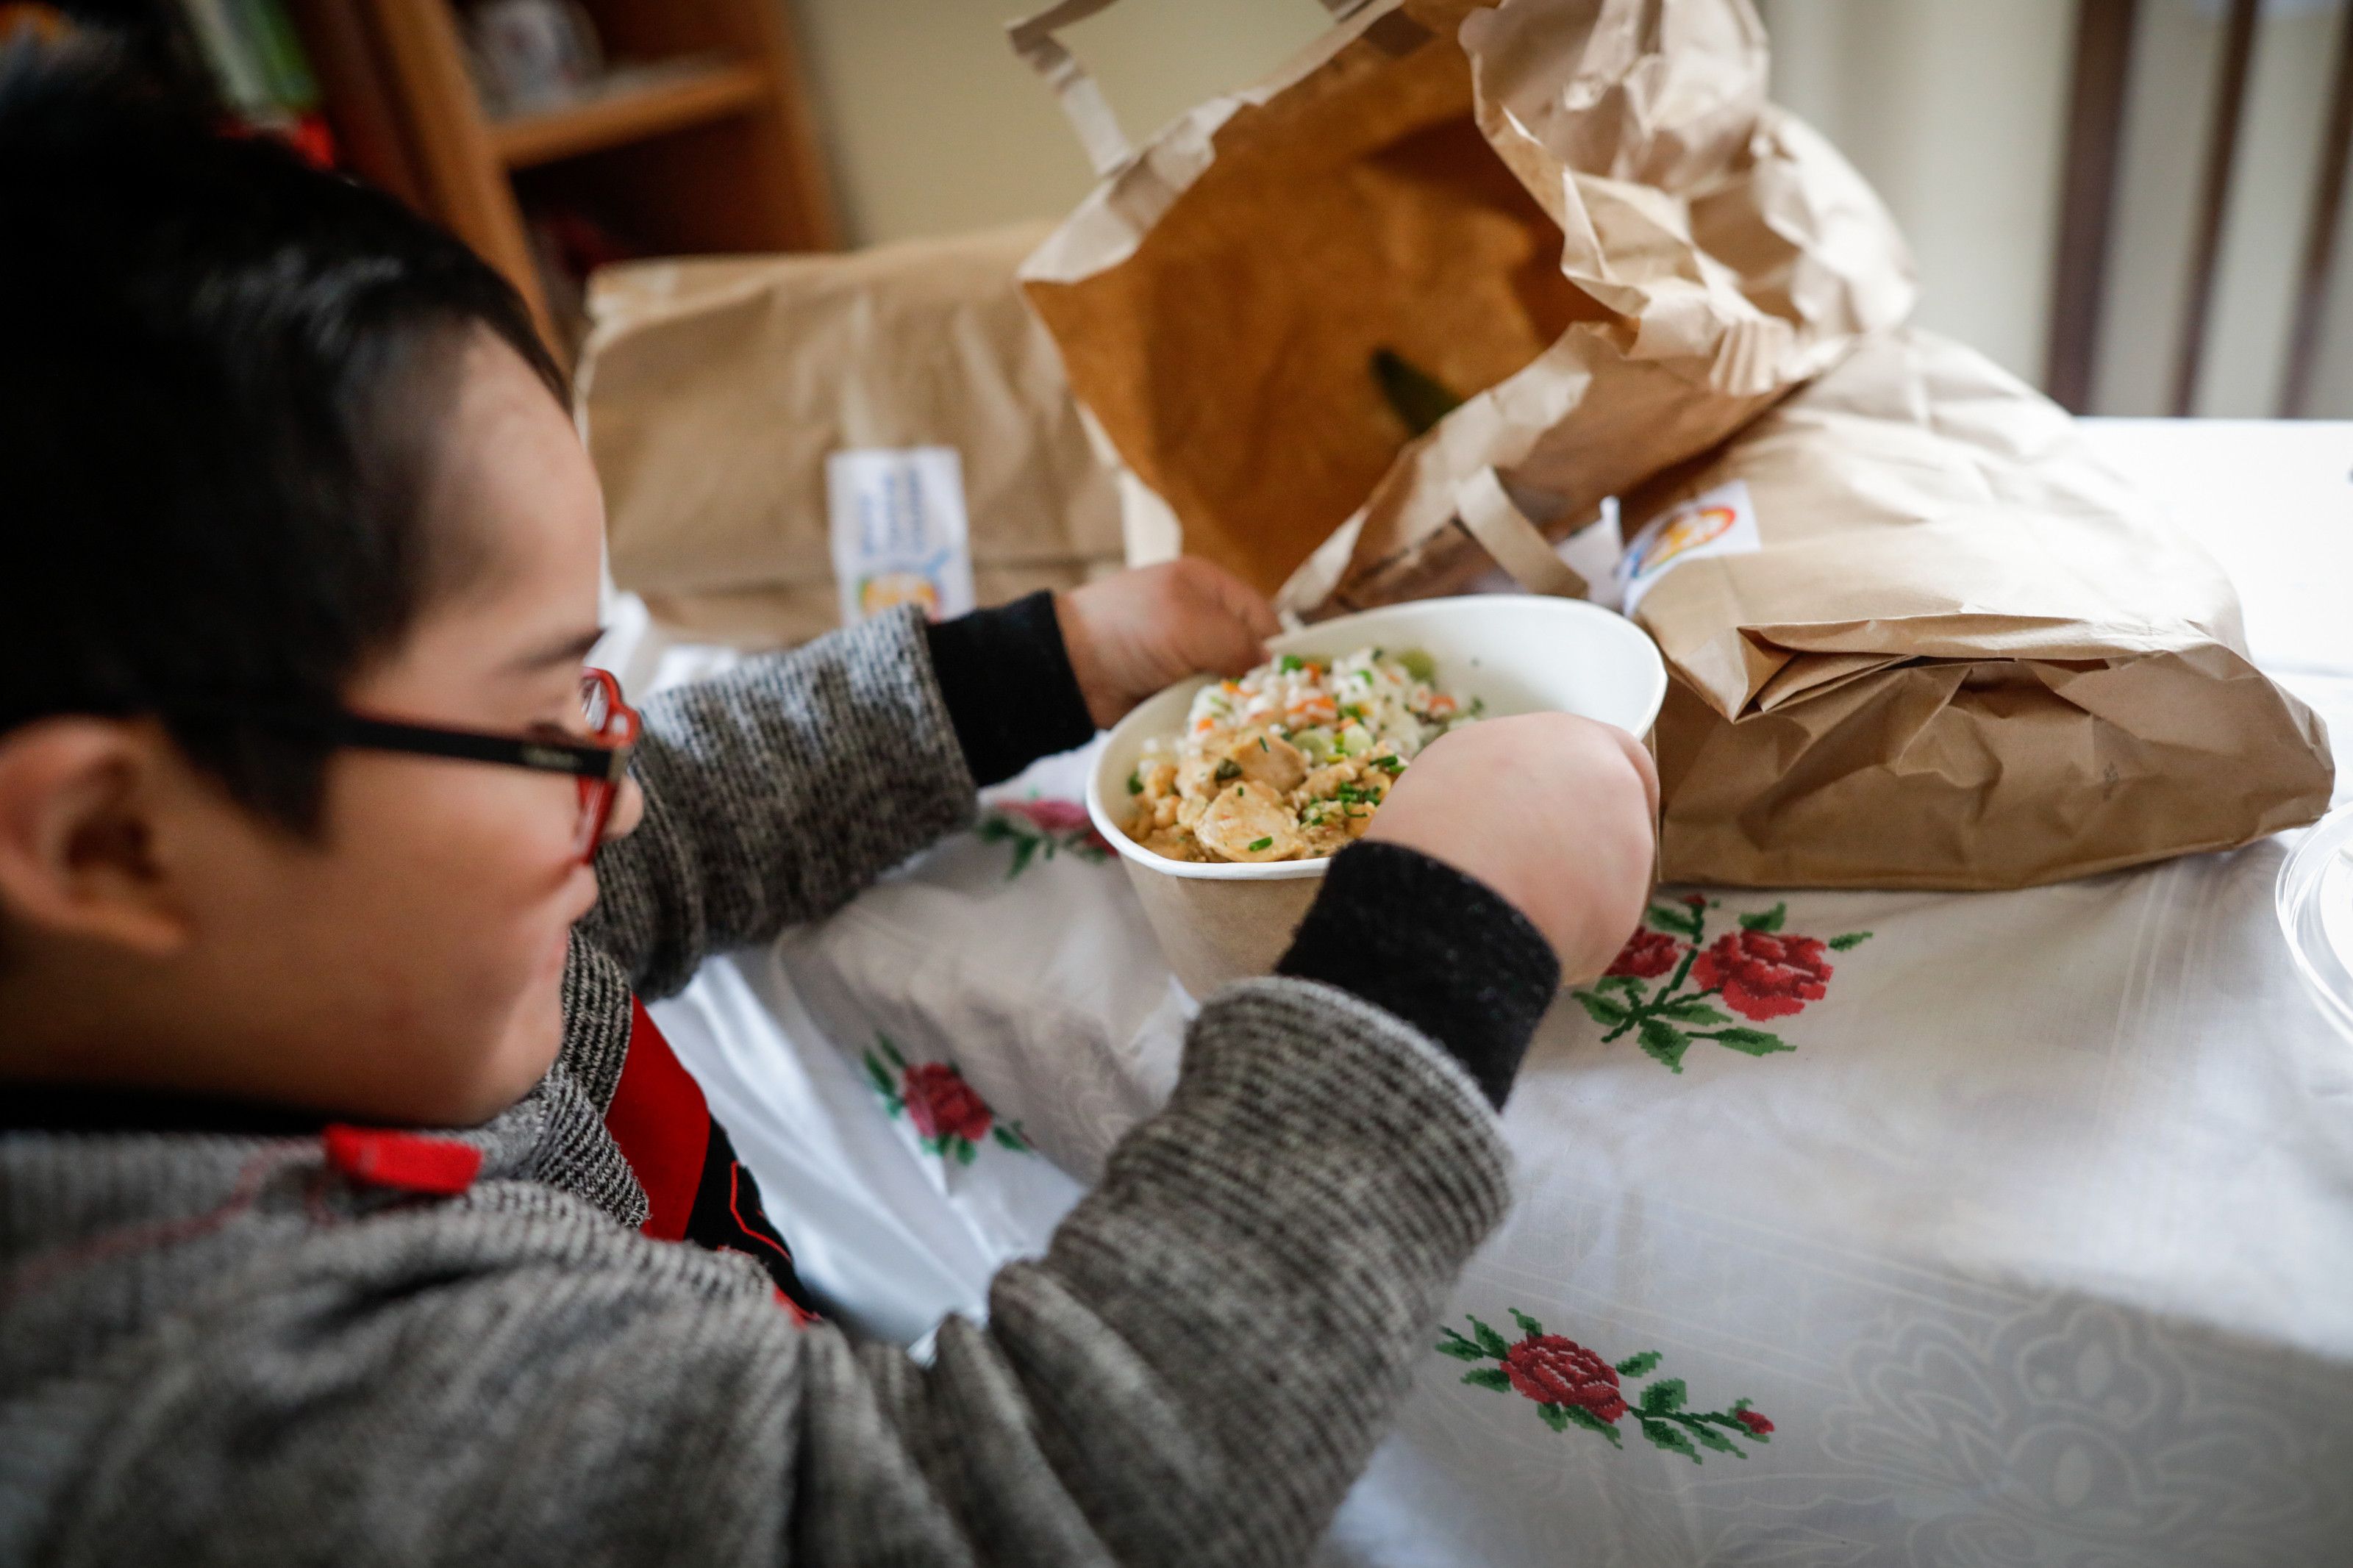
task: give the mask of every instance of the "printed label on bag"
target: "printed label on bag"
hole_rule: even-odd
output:
[[[1644,595],[1679,563],[1704,557],[1755,552],[1762,547],[1755,512],[1746,481],[1736,479],[1702,494],[1665,512],[1644,526],[1629,543],[1616,568],[1623,614],[1632,616]]]
[[[962,615],[974,607],[975,592],[959,452],[951,447],[849,449],[831,453],[827,463],[830,545],[844,625],[852,624],[900,604],[917,604],[934,621]]]

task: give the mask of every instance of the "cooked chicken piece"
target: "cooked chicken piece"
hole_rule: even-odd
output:
[[[1361,806],[1377,803],[1385,796],[1393,781],[1391,774],[1368,758],[1344,759],[1314,771],[1291,795],[1291,800],[1303,807],[1312,802],[1339,800],[1345,804]]]
[[[1228,758],[1205,755],[1189,758],[1176,766],[1175,782],[1179,794],[1188,799],[1206,799],[1220,781],[1217,778],[1222,765],[1228,778],[1239,777],[1239,768]]]
[[[1145,848],[1168,858],[1180,861],[1196,862],[1206,858],[1194,837],[1188,831],[1171,827],[1155,832],[1139,840]]]
[[[1359,763],[1354,759],[1343,759],[1316,769],[1308,774],[1293,793],[1292,799],[1303,805],[1311,801],[1331,799],[1339,788],[1356,783]]]
[[[1198,824],[1208,803],[1208,798],[1196,795],[1178,797],[1176,822],[1180,827],[1189,830]]]
[[[1204,847],[1227,859],[1238,862],[1274,861],[1299,858],[1303,845],[1296,818],[1285,802],[1265,784],[1245,780],[1224,787],[1208,805],[1195,827],[1196,836]]]
[[[1136,779],[1141,787],[1138,793],[1147,801],[1173,795],[1176,790],[1176,764],[1166,760],[1145,761],[1136,768]]]
[[[1241,778],[1265,785],[1278,795],[1287,794],[1305,778],[1309,769],[1304,756],[1291,743],[1268,729],[1258,727],[1243,731],[1225,752],[1237,765]]]

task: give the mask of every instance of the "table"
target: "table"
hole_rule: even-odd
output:
[[[1711,936],[1744,914],[1843,943],[1823,998],[1775,1026],[1794,1050],[1759,1058],[1696,1047],[1672,1072],[1566,1000],[1548,1016],[1505,1116],[1523,1193],[1513,1216],[1468,1268],[1399,1426],[1335,1527],[1328,1560],[1370,1565],[1612,1563],[2353,1563],[2353,1052],[2298,987],[2271,910],[2282,842],[2044,889],[1985,895],[1667,890]],[[1120,1134],[1166,1096],[1186,1013],[1124,885],[1072,811],[1082,757],[1050,760],[998,793],[980,829],[940,847],[825,923],[711,966],[685,995],[655,1010],[768,1193],[811,1280],[857,1325],[913,1343],[946,1310],[976,1311],[997,1263],[1038,1247]],[[2238,582],[2256,659],[2330,720],[2344,772],[2353,772],[2353,425],[2089,421],[2103,455],[2163,499]],[[1537,1326],[1582,1346],[1631,1408],[1620,1418],[1555,1425],[1496,1373],[1498,1352]],[[952,1063],[991,1109],[975,1137],[925,1143],[908,1112],[909,1068]]]

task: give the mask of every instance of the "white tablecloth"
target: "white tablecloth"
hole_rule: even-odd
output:
[[[1671,1067],[1599,1024],[1623,992],[1553,1009],[1505,1114],[1523,1194],[1511,1220],[1470,1267],[1402,1421],[1334,1531],[1332,1561],[1372,1564],[2313,1564],[2353,1563],[2353,1050],[2300,990],[2272,912],[2280,842],[2048,889],[1992,895],[1666,891],[1661,926],[1704,920],[1703,944],[1750,920],[1841,943],[1820,1000],[1757,1024],[1790,1048],[1754,1055],[1698,1042]],[[1118,1135],[1166,1094],[1186,1014],[1124,882],[1071,812],[1082,760],[1056,758],[1002,792],[982,831],[941,846],[824,924],[717,964],[657,1013],[755,1171],[811,1281],[851,1323],[913,1342],[946,1311],[979,1312],[991,1269],[1041,1243]],[[2353,760],[2353,426],[2110,421],[2090,426],[2110,459],[2168,500],[2239,582],[2256,658],[2322,711]],[[1590,1352],[1589,1419],[1554,1426],[1501,1363],[1540,1330]],[[695,656],[631,645],[639,681],[690,674]],[[987,1109],[965,1101],[919,1125],[951,1068]]]

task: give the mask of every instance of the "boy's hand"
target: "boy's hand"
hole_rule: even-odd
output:
[[[1573,716],[1548,712],[1483,721],[1452,731],[1431,744],[1404,771],[1366,830],[1366,838],[1394,842],[1439,858],[1484,883],[1525,913],[1554,947],[1568,981],[1589,979],[1601,973],[1640,921],[1651,881],[1659,784],[1649,752],[1623,730]]]
[[[1201,559],[1186,558],[1164,564],[1124,572],[1055,595],[1057,616],[1072,668],[1092,719],[1107,730],[1137,703],[1185,677],[1206,670],[1237,676],[1265,659],[1264,639],[1279,632],[1281,626],[1268,600],[1229,573]]]

